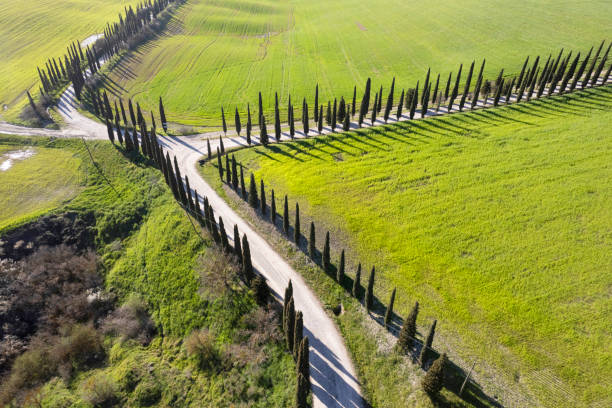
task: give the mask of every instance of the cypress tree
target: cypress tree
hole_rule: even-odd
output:
[[[448,107],[448,112],[451,112],[454,102],[458,94],[458,89],[461,78],[462,67],[461,63],[456,79],[455,84],[452,91],[450,98],[450,101]]]
[[[433,396],[437,395],[444,386],[444,381],[447,362],[447,356],[444,352],[438,359],[436,359],[426,374],[422,381],[422,388],[428,395]]]
[[[285,332],[286,336],[286,344],[289,351],[293,352],[294,339],[295,319],[296,318],[295,311],[295,303],[293,297],[289,301],[287,311]]]
[[[237,163],[234,155],[232,155],[232,183],[234,190],[238,191],[238,182]]]
[[[526,77],[525,79],[524,77],[521,85],[517,93],[516,103],[518,103],[521,101],[526,85],[527,81]],[[530,68],[528,68],[526,76],[529,76],[530,74]],[[482,91],[481,94],[484,94]]]
[[[281,132],[280,115],[278,101],[278,95],[279,94],[275,93],[275,137],[277,141],[280,141],[281,136]]]
[[[299,248],[300,240],[300,226],[299,209],[299,205],[300,204],[296,203],[295,218],[294,237],[294,241]]]
[[[235,111],[235,126],[237,134],[240,136],[241,130],[241,123],[239,113],[236,106]]]
[[[290,105],[289,108],[289,117],[290,135],[292,139],[294,139],[295,133],[294,113],[294,109],[293,105]]]
[[[382,103],[383,87],[381,86],[378,94],[377,105],[377,114],[380,114],[382,110]]]
[[[412,349],[414,342],[416,334],[416,324],[418,313],[419,305],[417,301],[413,308],[408,316],[404,321],[398,339],[397,344],[397,348],[404,353],[408,353]]]
[[[314,107],[313,111],[315,124],[319,122],[319,110],[318,112],[319,106],[318,102],[319,98],[319,92],[318,83],[316,86],[314,103],[313,107]]]
[[[327,108],[326,118],[326,122],[328,126],[331,126],[332,115],[331,112],[331,105],[330,101],[328,101]]]
[[[476,107],[479,97],[480,90],[482,85],[482,76],[479,76],[477,79],[471,103],[471,108],[472,110]]]
[[[209,139],[207,139],[207,152],[208,160],[211,160],[212,158],[211,148]]]
[[[225,154],[224,143],[223,144],[223,140],[219,135],[219,140],[220,150],[221,154]]]
[[[605,53],[597,67],[594,72],[592,77],[591,78],[591,86],[593,86],[597,85],[597,82],[603,70],[605,63],[607,60],[612,43],[610,43]]]
[[[271,195],[271,202],[270,206],[271,210],[271,220],[273,225],[275,226],[276,224],[276,212],[275,195],[274,191],[272,188]]]
[[[251,172],[250,179],[250,187],[248,197],[249,205],[253,208],[257,208],[257,207],[259,203],[257,196],[256,184],[255,183],[254,175]]]
[[[358,123],[360,128],[362,126],[364,118],[366,115],[369,109],[370,90],[371,84],[371,80],[369,77],[366,82],[366,84],[363,98],[362,99],[360,108],[359,119]]]
[[[243,234],[242,243],[242,270],[245,277],[246,282],[250,285],[251,282],[254,276],[251,257],[250,253],[250,249],[248,241],[246,234]]]
[[[232,185],[232,177],[231,166],[229,156],[226,152],[225,156],[226,166],[226,181],[228,185]]]
[[[268,304],[268,300],[270,295],[270,290],[266,282],[264,277],[258,274],[253,281],[253,287],[255,295],[255,299],[258,305],[262,307],[266,306]]]
[[[342,96],[338,106],[338,110],[337,121],[338,123],[342,123],[344,121],[344,117],[346,113],[346,105],[343,97]]]
[[[218,147],[217,149],[217,165],[221,181],[223,181],[223,171],[224,173],[220,152]],[[229,172],[229,169],[228,170]]]
[[[284,302],[283,307],[283,332],[285,331],[287,314],[289,302],[292,299],[293,295],[293,291],[292,282],[290,279],[288,285],[286,288],[284,293],[283,302]]]
[[[355,115],[356,107],[356,86],[354,86],[353,96],[352,100],[351,111],[351,116],[353,116]]]
[[[289,217],[288,204],[288,200],[287,195],[285,195],[284,202],[283,224],[283,229],[285,234],[288,235],[289,233]]]
[[[244,180],[243,169],[242,165],[240,165],[240,180],[241,192],[242,198],[246,200],[247,197],[245,184]]]
[[[110,123],[108,118],[106,118],[106,123],[109,140],[114,144],[114,136],[112,124]],[[29,93],[28,91],[28,95],[29,97]],[[31,100],[31,95],[30,98]]]
[[[509,85],[507,91],[505,99],[505,103],[507,104],[510,103],[511,98],[512,94],[512,90],[514,89],[516,80],[516,77],[513,77],[512,81]]]
[[[466,98],[470,88],[473,71],[475,62],[474,60],[471,64],[466,81],[463,94],[462,95],[460,100],[459,109],[460,113],[462,111],[465,104]]]
[[[230,253],[230,248],[226,230],[225,231],[223,220],[221,216],[219,216],[219,227],[221,238],[221,242],[223,249],[226,253]]]
[[[436,323],[437,325],[437,320],[434,320],[430,328],[423,346],[420,353],[419,360],[419,365],[424,368],[430,354],[430,349],[432,345],[435,333]]]
[[[569,70],[567,70],[563,79],[562,83],[560,87],[559,94],[563,94],[564,93],[570,79],[571,79],[575,72],[578,62],[580,58],[580,52],[579,52],[574,59],[571,64]]]
[[[252,121],[251,120],[250,106],[248,104],[247,107],[247,115],[246,134],[247,143],[250,147],[252,141],[251,140]]]
[[[393,313],[393,309],[395,298],[396,292],[396,288],[394,288],[391,295],[388,307],[387,308],[385,313],[384,320],[385,327],[389,327],[388,326],[391,321]]]
[[[534,88],[537,82],[537,78],[539,73],[539,66],[535,73],[535,75],[532,81],[531,80],[531,84],[527,94],[527,100],[530,100],[532,93],[533,95],[534,89]],[[543,72],[542,75],[543,77],[545,74],[545,72]]]
[[[260,123],[260,128],[261,126],[261,119],[264,115],[263,110],[262,97],[261,92],[259,92],[258,97],[258,110],[259,108],[258,116]]]
[[[423,95],[422,97],[423,103],[421,109],[421,118],[425,117],[426,113],[427,113],[429,100],[429,95],[431,88],[431,83],[427,84],[425,84],[425,87],[423,91]]]
[[[578,81],[579,81],[583,74],[585,70],[590,57],[593,50],[592,46],[589,52],[583,61],[580,65],[578,70],[574,78],[570,87],[570,92],[574,91]]]
[[[237,259],[239,264],[242,265],[242,250],[240,241],[240,237],[238,227],[235,223],[233,233],[233,235],[234,251],[233,251]]]
[[[228,133],[227,132],[227,127],[225,118],[224,114],[224,110],[222,106],[221,111],[222,109],[222,126],[224,134]]]
[[[332,115],[332,125],[331,123],[332,132],[335,132],[335,129],[337,125],[337,101],[335,98],[334,101]]]
[[[185,176],[186,187],[187,197],[188,198],[187,200],[188,208],[192,211],[196,210],[195,209],[195,205],[191,194],[191,188],[190,188],[188,176]]]
[[[163,129],[167,134],[167,122],[165,114],[164,106],[163,105],[162,99],[160,96],[159,101],[159,111]],[[125,114],[123,111],[123,105],[121,105],[124,119],[125,121]]]
[[[587,85],[593,72],[596,63],[598,59],[603,46],[605,41],[602,41],[589,67],[583,81],[581,83],[581,88],[584,89]]]
[[[293,348],[294,358],[298,359],[297,358],[299,353],[300,344],[303,338],[303,314],[301,311],[297,311],[295,319],[295,324],[293,332],[294,337],[293,344]]]
[[[529,56],[527,56],[527,58],[525,60],[521,70],[517,81],[515,90],[518,90],[522,85],[524,77],[526,67],[527,67],[529,59]]]
[[[342,285],[345,273],[345,253],[344,248],[341,253],[339,264],[337,271],[337,274],[336,278],[338,282]]]
[[[401,120],[400,119],[402,115],[402,110],[404,98],[405,94],[403,88],[402,90],[398,104],[396,116],[397,120]]]
[[[494,99],[494,106],[498,106],[498,105],[501,95],[503,88],[504,83],[504,79],[502,77],[501,81],[497,87]]]
[[[361,292],[361,286],[360,282],[361,274],[361,263],[359,263],[358,266],[356,273],[355,278],[353,282],[352,293],[353,297],[354,297],[360,301],[361,300],[360,296]]]
[[[318,133],[321,134],[323,129],[323,104],[322,106],[321,104],[320,109],[318,116],[318,123],[317,121],[318,129]]]
[[[387,122],[392,109],[393,101],[394,97],[395,77],[394,77],[392,81],[391,87],[389,92],[385,109],[384,117],[385,123]]]
[[[481,93],[484,97],[483,107],[484,106],[486,106],[488,99],[489,94],[491,90],[491,84],[489,80],[485,80],[483,85],[481,89]]]
[[[310,258],[314,261],[316,261],[316,242],[315,227],[314,222],[311,222],[310,226],[309,243],[308,241],[309,247],[309,254]]]
[[[309,367],[308,346],[308,336],[303,338],[298,355],[298,367],[297,382],[298,382],[296,394],[296,408],[308,408],[309,406],[307,400],[310,390],[310,383],[309,378],[306,374],[305,376],[303,366],[309,372],[308,365]]]
[[[345,115],[344,116],[343,130],[346,131],[348,131],[350,128],[350,116],[347,111]]]
[[[269,140],[268,136],[267,131],[266,121],[264,116],[263,115],[260,119],[261,127],[260,141],[263,146],[266,147],[268,146]]]
[[[181,202],[185,205],[187,205],[187,197],[184,189],[181,175],[176,157],[174,157],[174,163],[176,179],[179,193],[181,200]]]
[[[417,80],[417,85],[414,91],[411,96],[410,116],[411,121],[414,117],[416,109],[418,99],[418,95],[419,83]]]
[[[220,244],[222,243],[222,240],[218,230],[217,224],[214,219],[214,215],[212,211],[212,208],[209,207],[209,212],[211,228],[211,234],[215,243]]]
[[[448,98],[449,97],[450,85],[452,78],[452,72],[450,72],[449,75],[446,85],[444,95],[444,100],[446,101]]]
[[[373,293],[375,274],[375,267],[372,267],[372,269],[369,276],[367,289],[366,290],[366,296],[365,303],[366,309],[369,313],[373,305],[373,297],[374,297]]]
[[[263,216],[265,216],[267,211],[267,206],[266,202],[265,189],[263,179],[260,179],[260,210]]]
[[[323,268],[326,273],[330,273],[331,271],[330,254],[330,239],[329,230],[326,234],[326,235],[323,252],[322,256],[322,260]]]
[[[308,136],[309,130],[309,122],[308,105],[305,98],[303,100],[303,122],[304,134]]]

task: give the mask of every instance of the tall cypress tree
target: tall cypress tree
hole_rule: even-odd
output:
[[[337,124],[337,101],[335,98],[334,101],[332,113],[332,125],[331,123],[332,132],[336,132],[335,131]]]
[[[318,133],[321,134],[323,129],[323,105],[321,105],[320,108],[318,116],[317,129],[318,127]]]
[[[433,342],[437,320],[434,320],[430,328],[425,341],[421,350],[419,358],[419,365],[424,368],[427,361],[429,357],[431,350],[430,350]]]
[[[377,103],[376,108],[377,106],[377,113],[380,114],[382,109],[382,100],[383,88],[381,84],[381,86],[378,95]]]
[[[331,126],[332,117],[331,110],[331,103],[329,100],[327,106],[326,118],[326,122],[328,126]]]
[[[221,181],[225,180],[223,178],[224,171],[222,163],[221,156],[219,149],[218,147],[217,149],[217,165],[220,178]],[[229,169],[228,170],[229,172]]]
[[[518,90],[521,86],[523,82],[525,71],[528,64],[529,58],[529,56],[527,56],[525,60],[521,70],[517,81],[515,90]]]
[[[602,57],[600,62],[594,72],[591,78],[591,86],[593,86],[597,85],[597,82],[603,70],[609,54],[609,52],[612,46],[612,42],[611,42],[608,47],[603,57]],[[601,83],[604,84],[605,82]]]
[[[370,311],[373,305],[373,299],[374,295],[373,294],[375,275],[375,267],[372,267],[372,269],[370,273],[368,281],[368,285],[366,291],[365,305],[368,312]]]
[[[234,249],[234,253],[237,259],[239,264],[242,265],[242,247],[240,241],[240,237],[238,227],[235,223],[234,227],[233,236]]]
[[[503,89],[504,83],[504,79],[502,78],[500,83],[497,85],[495,94],[494,99],[494,106],[498,106],[501,95]]]
[[[419,83],[417,80],[417,85],[414,91],[411,96],[410,116],[411,121],[414,117],[416,109],[418,99],[418,95]]]
[[[250,186],[249,190],[248,199],[249,205],[253,208],[257,208],[257,207],[259,203],[257,195],[257,191],[254,176],[251,172],[250,179]]]
[[[590,65],[589,64],[589,68],[586,73],[584,79],[581,83],[581,88],[583,89],[587,86],[596,63],[599,57],[601,51],[605,41],[604,39],[600,45]]]
[[[247,105],[247,115],[246,134],[247,144],[250,145],[251,145],[251,137],[252,123],[251,118],[250,107],[251,106]]]
[[[260,209],[261,213],[265,216],[267,212],[267,206],[266,202],[265,189],[263,179],[260,179]]]
[[[402,90],[398,104],[396,116],[397,120],[401,120],[400,119],[402,115],[402,110],[404,98],[405,94],[403,88]]]
[[[250,253],[250,249],[248,241],[246,234],[243,234],[242,243],[242,271],[245,277],[246,283],[250,284],[254,276],[251,257]]]
[[[355,115],[356,107],[356,86],[354,86],[353,96],[352,100],[351,111],[351,116],[353,116]]]
[[[447,364],[447,356],[444,352],[432,365],[426,374],[422,381],[422,388],[428,395],[433,396],[437,395],[444,386],[445,373]]]
[[[393,313],[393,309],[395,298],[396,292],[396,288],[394,288],[391,295],[388,307],[387,308],[385,313],[384,320],[385,327],[389,327],[388,326],[391,321]]]
[[[585,70],[593,50],[592,46],[589,52],[583,61],[575,75],[571,85],[570,88],[570,92],[574,91],[578,81],[579,81],[583,74]]]
[[[238,191],[238,182],[237,163],[234,155],[232,155],[232,183],[234,190]]]
[[[263,146],[266,147],[268,146],[269,142],[267,131],[266,121],[264,116],[263,115],[260,119],[261,126],[260,141]]]
[[[208,160],[211,160],[212,158],[212,154],[211,150],[210,141],[211,140],[207,139],[207,156]]]
[[[344,117],[343,130],[346,131],[350,130],[350,116],[347,109],[346,115],[345,113]]]
[[[295,133],[295,128],[294,113],[294,109],[293,105],[290,104],[289,107],[289,119],[290,133],[291,139],[294,139]]]
[[[416,334],[416,323],[418,314],[419,306],[418,302],[416,302],[408,317],[406,317],[403,323],[402,328],[399,335],[397,343],[397,348],[403,352],[408,353],[413,347]]]
[[[230,248],[226,230],[225,231],[223,220],[221,216],[219,216],[219,227],[221,238],[221,242],[224,252],[228,253],[230,252]]]
[[[278,95],[279,94],[275,93],[275,137],[277,141],[280,141],[281,136],[281,132],[280,115],[278,101]]]
[[[306,135],[308,135],[309,131],[309,122],[308,105],[305,98],[303,100],[303,120],[302,118],[304,133]]]
[[[429,100],[429,95],[431,88],[431,83],[427,84],[425,84],[425,87],[423,91],[423,98],[422,96],[423,103],[421,109],[421,118],[425,117],[426,113],[427,113]]]
[[[109,139],[114,145],[114,136],[112,124],[110,122],[108,118],[105,119]],[[28,95],[29,97],[29,93],[28,91]],[[31,95],[30,98],[31,100]]]
[[[258,305],[264,307],[268,304],[268,300],[270,296],[270,290],[267,284],[265,279],[262,275],[257,275],[253,282],[253,286],[255,294],[255,298]]]
[[[361,127],[363,123],[363,121],[369,109],[370,90],[371,84],[371,80],[369,77],[366,82],[366,84],[363,98],[362,99],[360,109],[359,118],[358,122],[360,128]]]
[[[214,219],[214,215],[212,211],[212,208],[209,207],[209,211],[211,230],[211,234],[215,243],[219,244],[223,243],[220,235],[219,232],[217,224]]]
[[[308,408],[309,406],[307,399],[310,392],[310,382],[308,372],[309,372],[308,341],[308,337],[304,337],[302,341],[298,355],[298,361],[297,365],[298,369],[297,377],[296,402],[295,404],[296,408]]]
[[[375,94],[374,106],[371,112],[371,125],[373,126],[375,123],[376,118],[377,114],[378,98],[378,94]]]
[[[507,104],[510,103],[512,92],[514,88],[516,80],[516,76],[515,78],[514,76],[511,82],[507,88],[505,99],[505,103]]]
[[[242,198],[246,200],[247,198],[246,190],[243,172],[243,168],[241,164],[240,166],[240,178],[241,194]]]
[[[440,74],[437,75],[436,84],[434,90],[434,92],[431,99],[431,103],[435,103],[437,92],[438,94],[439,86]]]
[[[167,133],[167,122],[165,114],[165,112],[161,96],[160,95],[159,102],[159,109],[162,126],[165,132]],[[125,113],[123,109],[123,105],[121,104],[124,119],[125,121]]]
[[[466,98],[469,91],[475,62],[474,60],[471,64],[466,81],[463,94],[462,95],[460,100],[459,109],[460,113],[462,111],[465,104]]]
[[[289,233],[289,217],[288,202],[288,198],[285,194],[284,201],[283,224],[283,229],[285,234],[288,235]]]
[[[322,264],[323,268],[326,273],[330,273],[331,271],[330,254],[330,239],[329,230],[326,234],[323,252],[322,259]]]
[[[448,107],[448,112],[451,112],[452,108],[453,105],[455,100],[458,95],[458,90],[460,81],[461,79],[462,65],[461,63],[456,79],[455,84],[452,91],[450,98],[450,101]]]
[[[574,74],[581,54],[580,55],[580,51],[576,56],[572,62],[569,69],[566,72],[562,82],[559,90],[559,94],[563,94],[565,91],[570,80]]]
[[[299,353],[300,344],[303,338],[303,313],[297,310],[295,318],[295,324],[293,332],[294,337],[292,350],[293,350],[294,358],[298,359],[297,358]]]
[[[224,110],[222,106],[221,111],[222,109],[222,126],[224,134],[228,133],[227,132],[227,126],[224,114]]]
[[[241,130],[241,123],[239,113],[236,106],[235,111],[235,126],[237,134],[240,136]]]
[[[340,124],[341,123],[344,121],[344,117],[346,113],[346,105],[343,97],[342,96],[338,106],[338,111],[337,120]]]
[[[226,152],[225,156],[226,166],[226,181],[228,185],[232,185],[232,177],[231,166],[229,156]]]
[[[275,195],[274,191],[272,188],[271,195],[271,205],[270,203],[271,219],[272,223],[275,227],[276,223],[276,212]]]
[[[449,97],[450,85],[452,78],[452,72],[450,72],[449,75],[446,85],[444,93],[444,100],[446,101],[448,98]]]
[[[339,265],[337,269],[337,274],[336,279],[338,283],[342,284],[344,278],[345,272],[345,253],[344,249],[343,249],[340,256]]]
[[[314,222],[311,222],[310,226],[309,241],[308,243],[309,247],[309,254],[310,258],[314,261],[316,261],[316,243],[315,226]]]
[[[301,236],[300,227],[299,206],[298,202],[297,204],[296,202],[295,216],[294,237],[294,241],[299,248],[300,242],[300,234]]]
[[[360,282],[361,276],[361,263],[359,263],[358,266],[356,273],[355,278],[353,282],[352,293],[353,297],[354,297],[360,301],[361,300],[360,295],[361,297],[361,286]]]
[[[286,345],[290,352],[293,352],[293,348],[295,323],[295,304],[293,296],[289,301],[287,310],[285,328],[285,335]]]
[[[313,112],[315,124],[319,122],[319,110],[318,112],[319,106],[319,102],[318,104],[319,96],[319,92],[318,83],[316,86],[314,103],[313,108],[314,106]]]
[[[384,118],[385,122],[387,122],[392,109],[393,101],[394,97],[395,77],[394,77],[392,81],[392,82],[388,96],[386,105],[385,109]]]

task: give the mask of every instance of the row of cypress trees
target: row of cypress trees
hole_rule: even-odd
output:
[[[221,181],[232,187],[252,208],[259,211],[262,217],[277,227],[277,208],[274,190],[271,190],[269,209],[267,202],[265,184],[261,179],[258,190],[253,173],[250,174],[248,193],[245,185],[243,166],[237,162],[233,154],[230,161],[229,154],[225,154],[225,161],[219,151],[217,157],[217,164]],[[335,280],[342,286],[346,286],[346,263],[345,250],[341,251],[337,266],[333,265],[331,259],[331,247],[329,230],[326,234],[320,261],[316,244],[316,228],[314,222],[310,222],[307,254],[314,262],[319,264],[328,275],[334,276]],[[404,319],[399,335],[396,347],[398,351],[405,353],[412,353],[418,345],[416,335],[419,306],[417,301],[410,314]],[[372,310],[374,305],[374,289],[376,270],[373,265],[368,277],[365,292],[361,284],[362,266],[359,262],[352,285],[351,294],[358,300],[363,303],[368,312]],[[283,206],[282,231],[289,238],[300,248],[302,244],[299,203],[295,204],[293,235],[290,230],[290,219],[288,198],[285,194]],[[425,368],[432,357],[438,354],[432,348],[437,322],[434,320],[418,354],[418,361],[421,367]],[[291,282],[285,294],[285,303],[283,323],[283,328],[287,338],[288,346],[291,351],[290,339],[294,338],[294,332],[290,332],[293,325],[295,313],[292,307],[287,305],[291,298]],[[385,310],[384,319],[385,327],[390,328],[393,315],[393,310],[397,289],[393,289],[388,305]],[[293,341],[294,347],[298,344]]]
[[[49,94],[64,87],[70,81],[73,85],[76,98],[80,100],[88,69],[90,73],[96,73],[101,68],[100,60],[109,58],[128,46],[128,42],[140,33],[157,18],[159,13],[176,0],[146,0],[137,5],[135,10],[130,6],[125,9],[125,15],[119,15],[119,21],[114,23],[107,23],[104,30],[104,36],[94,43],[92,47],[88,45],[85,52],[78,42],[74,41],[68,46],[65,54],[59,58],[49,58],[46,62],[44,67],[36,67],[42,86],[40,91]]]
[[[572,58],[572,52],[563,57],[563,48],[555,58],[549,57],[543,69],[539,69],[540,56],[529,68],[529,57],[526,58],[518,77],[504,78],[502,68],[495,81],[484,79],[485,60],[483,60],[474,82],[475,60],[471,63],[464,81],[462,77],[463,65],[461,63],[453,82],[453,73],[450,72],[443,91],[439,73],[435,81],[431,80],[431,69],[427,71],[421,92],[419,97],[419,80],[414,89],[402,90],[398,101],[395,105],[395,77],[391,82],[382,118],[386,124],[391,116],[394,105],[396,118],[400,119],[405,109],[413,120],[419,106],[421,118],[427,114],[430,104],[434,104],[437,113],[442,103],[448,103],[447,110],[451,111],[458,97],[458,111],[463,111],[468,101],[470,109],[476,109],[481,96],[485,106],[493,96],[493,105],[498,106],[500,102],[509,103],[516,92],[516,102],[533,97],[541,98],[545,93],[549,96],[556,92],[561,94],[574,91],[580,82],[580,89],[596,85],[604,70],[612,43],[602,52],[605,41],[602,41],[595,54],[590,51],[583,60],[579,52]],[[344,131],[350,129],[350,121],[356,112],[356,86],[353,90],[352,104],[348,103],[342,98],[319,105],[319,88],[317,83],[315,90],[313,116],[318,132],[322,131],[324,109],[326,122],[333,132],[341,125]],[[382,111],[383,91],[382,86],[374,96],[374,102],[371,107],[371,79],[367,78],[359,109],[357,123],[360,128],[369,114],[370,123],[374,124]],[[264,146],[269,142],[262,105],[262,96],[260,91],[259,96],[259,120]],[[278,97],[275,93],[274,117],[275,135],[278,142],[281,136],[281,124]],[[302,104],[302,122],[305,135],[311,132],[308,103],[304,97]],[[295,125],[294,108],[289,94],[287,121],[291,138],[295,136]],[[235,122],[236,132],[240,135],[241,128],[240,115],[235,107]],[[250,118],[250,106],[247,106],[248,115],[247,124],[247,142],[251,145]],[[603,84],[609,79],[612,64],[603,77]],[[227,132],[225,115],[222,108],[223,131]],[[460,86],[463,82],[463,92],[459,94]]]

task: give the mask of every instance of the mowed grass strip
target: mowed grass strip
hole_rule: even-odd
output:
[[[484,76],[494,80],[503,66],[507,75],[518,74],[526,55],[547,57],[550,52],[556,55],[561,48],[585,51],[609,37],[609,22],[612,17],[612,6],[606,0],[594,0],[587,2],[522,0],[501,4],[473,0],[432,3],[392,0],[354,1],[294,0],[287,2],[268,0],[239,0],[225,1],[189,0],[175,16],[166,35],[145,46],[124,61],[112,74],[113,90],[125,98],[132,97],[147,110],[157,111],[158,97],[163,96],[169,121],[194,125],[220,126],[220,112],[223,105],[231,125],[235,105],[244,116],[248,102],[256,110],[258,91],[262,92],[264,106],[269,113],[273,109],[275,91],[279,94],[281,109],[285,112],[289,93],[293,96],[293,104],[300,109],[303,96],[307,98],[312,109],[315,84],[320,83],[320,102],[342,96],[351,99],[354,85],[361,92],[367,78],[372,77],[374,91],[383,85],[386,93],[393,77],[398,77],[396,101],[401,88],[415,87],[417,79],[423,80],[428,67],[435,73],[441,72],[445,82],[450,71],[456,73],[460,63],[464,64],[463,79],[472,60],[488,59]]]
[[[0,88],[0,111],[4,110],[3,106],[7,105],[9,109],[8,116],[12,117],[19,113],[9,110],[21,106],[25,98],[25,90],[30,89],[33,94],[38,93],[39,79],[36,69],[37,65],[42,67],[48,58],[57,58],[63,56],[69,43],[73,41],[81,41],[91,35],[102,32],[106,22],[116,21],[119,12],[123,11],[124,6],[136,5],[136,1],[126,0],[68,0],[59,2],[51,0],[29,0],[25,2],[18,0],[5,0],[0,3],[0,36],[2,43],[0,50],[0,80],[2,84]]]
[[[85,176],[81,171],[81,160],[68,150],[50,149],[42,147],[32,147],[25,145],[8,145],[0,144],[0,165],[9,159],[4,155],[19,152],[26,152],[34,154],[28,158],[11,160],[12,166],[5,171],[0,171],[0,231],[8,226],[33,218],[49,211],[76,195]]]
[[[612,259],[612,189],[610,157],[612,150],[609,127],[612,122],[612,87],[608,87],[502,108],[298,141],[237,151],[236,158],[266,182],[268,192],[274,188],[280,209],[283,195],[289,194],[291,209],[299,201],[304,226],[311,216],[316,221],[319,247],[328,229],[335,247],[331,257],[336,263],[341,247],[348,248],[349,275],[353,276],[356,262],[377,266],[376,296],[385,304],[393,287],[398,288],[395,310],[404,317],[416,299],[421,303],[420,321],[439,320],[439,336],[433,346],[443,350],[450,348],[466,361],[475,361],[482,374],[490,369],[536,394],[543,406],[608,406],[611,402],[609,375],[612,371],[609,329],[611,315],[610,278]],[[207,166],[204,171],[214,178],[215,167]]]

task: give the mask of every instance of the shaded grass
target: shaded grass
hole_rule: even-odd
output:
[[[322,244],[325,231],[330,229],[335,247],[334,260],[342,247],[347,247],[351,275],[358,260],[380,271],[375,295],[385,303],[393,286],[400,289],[395,311],[405,316],[415,299],[421,303],[422,317],[439,319],[441,333],[433,347],[450,348],[462,361],[477,361],[476,379],[493,375],[534,398],[542,406],[609,404],[608,383],[599,381],[612,369],[606,332],[609,313],[610,215],[609,126],[612,121],[612,89],[605,87],[576,94],[507,107],[282,144],[269,149],[253,148],[236,152],[237,159],[262,178],[281,197],[287,192],[292,202],[299,201],[305,226],[312,216],[319,230],[318,242]],[[204,173],[214,179],[214,166],[205,166]]]
[[[414,87],[418,78],[422,81],[429,66],[434,73],[441,72],[444,82],[450,71],[456,72],[460,63],[464,63],[463,78],[472,59],[487,59],[485,77],[495,78],[503,66],[507,75],[518,74],[526,56],[540,54],[544,58],[562,48],[584,51],[609,36],[608,22],[612,16],[612,7],[604,0],[577,3],[570,1],[539,1],[523,0],[501,5],[474,0],[424,4],[414,1],[380,0],[357,3],[353,1],[294,0],[288,3],[266,0],[238,0],[229,2],[190,0],[173,19],[164,35],[131,54],[113,72],[111,89],[126,99],[130,96],[145,109],[157,112],[158,97],[163,96],[169,122],[220,127],[220,112],[223,105],[231,125],[236,105],[245,119],[247,102],[256,110],[258,92],[262,92],[264,108],[272,114],[275,91],[279,94],[281,109],[285,118],[288,95],[293,95],[293,103],[298,109],[304,96],[312,107],[316,83],[320,86],[320,103],[338,97],[352,98],[353,86],[357,85],[360,98],[367,77],[372,77],[375,91],[382,84],[386,93],[393,77],[398,77],[396,101],[401,88]]]

